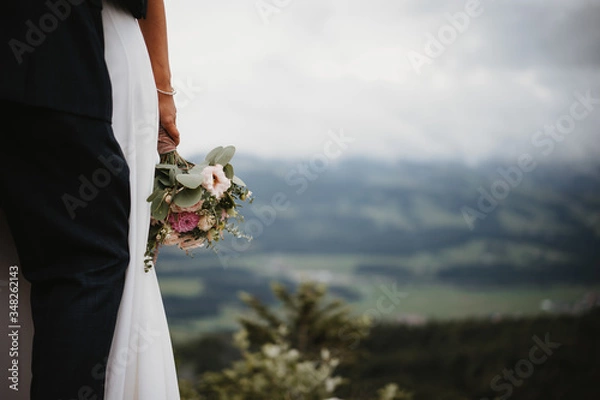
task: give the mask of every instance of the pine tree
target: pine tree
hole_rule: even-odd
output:
[[[369,321],[365,318],[352,316],[351,310],[342,300],[326,298],[327,290],[325,285],[312,282],[302,282],[295,293],[291,293],[284,285],[277,283],[272,284],[272,291],[281,304],[281,310],[276,313],[270,309],[256,297],[243,292],[240,297],[254,312],[254,316],[243,316],[238,319],[241,324],[248,333],[251,346],[256,348],[266,343],[274,343],[278,338],[278,330],[282,325],[288,328],[290,345],[296,349],[307,358],[318,358],[322,348],[327,348],[334,357],[338,358],[341,362],[348,363],[355,361],[359,353],[355,345],[369,334]]]
[[[271,288],[283,307],[277,314],[255,297],[245,293],[240,296],[256,315],[240,317],[240,322],[243,327],[234,337],[235,347],[240,350],[242,358],[220,372],[205,372],[197,385],[197,393],[186,381],[182,386],[182,400],[271,400],[341,400],[334,397],[337,387],[348,381],[335,373],[341,358],[351,359],[356,350],[346,339],[348,332],[354,332],[356,338],[365,339],[369,332],[368,320],[352,317],[350,310],[343,301],[326,299],[327,290],[324,285],[308,282],[299,285],[296,293],[290,293],[283,285],[274,283]],[[412,395],[401,390],[394,384],[389,384],[378,391],[378,400],[412,400]]]

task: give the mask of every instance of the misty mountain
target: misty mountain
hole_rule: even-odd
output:
[[[202,281],[203,290],[192,296],[181,296],[176,290],[164,298],[169,315],[179,319],[220,314],[225,305],[240,305],[236,293],[246,289],[270,302],[268,283],[272,278],[292,286],[300,277],[297,265],[278,265],[278,257],[310,257],[313,280],[325,277],[334,293],[348,300],[358,301],[375,279],[411,285],[420,283],[477,287],[567,285],[592,285],[600,283],[600,166],[545,165],[529,171],[516,170],[514,165],[491,164],[475,167],[449,163],[428,164],[401,162],[392,164],[363,159],[344,160],[336,163],[263,160],[239,157],[233,161],[236,172],[254,192],[255,202],[242,208],[245,220],[242,228],[254,238],[248,243],[228,237],[218,243],[219,253],[198,249],[193,258],[174,248],[161,248],[158,270],[161,280]],[[339,259],[352,260],[340,266]]]
[[[242,210],[246,218],[244,229],[255,237],[247,252],[324,253],[362,253],[395,255],[406,257],[427,253],[435,254],[463,247],[481,254],[480,260],[467,260],[459,266],[464,267],[476,264],[539,267],[550,265],[596,266],[599,259],[600,219],[600,166],[592,166],[585,168],[562,165],[539,166],[530,171],[522,171],[518,165],[486,165],[474,168],[458,164],[381,163],[364,159],[352,159],[329,165],[319,159],[307,162],[260,161],[255,159],[239,161],[235,172],[243,177],[256,196],[254,203]],[[235,242],[224,240],[225,248],[235,248]]]

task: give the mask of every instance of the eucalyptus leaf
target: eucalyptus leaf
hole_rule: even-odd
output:
[[[146,202],[151,202],[159,196],[164,196],[166,190],[158,188],[147,198]]]
[[[189,173],[192,174],[201,175],[203,170],[208,166],[209,166],[209,163],[206,161],[204,161],[200,163],[195,165],[194,167],[189,170]]]
[[[189,207],[199,202],[202,197],[204,191],[202,187],[198,187],[197,189],[185,189],[180,192],[174,197],[173,201],[180,207],[184,208]]]
[[[224,148],[223,148],[220,153],[216,156],[215,160],[215,164],[226,165],[233,157],[235,153],[235,147],[233,146],[228,146]]]
[[[230,164],[226,164],[223,168],[225,175],[228,179],[233,179],[234,175],[234,170],[232,165]]]
[[[154,180],[154,189],[157,190],[163,190],[170,186],[166,185],[160,181],[158,175]]]
[[[209,164],[210,165],[214,165],[216,157],[220,154],[223,149],[223,147],[222,146],[218,146],[209,152],[205,158],[205,159]]]
[[[244,181],[240,178],[236,176],[235,175],[232,179],[232,182],[237,185],[242,187],[246,187],[247,186]]]
[[[155,172],[155,178],[164,177],[168,178],[169,174],[169,170],[167,169],[156,169]]]
[[[163,163],[161,164],[157,164],[156,167],[157,170],[165,170],[167,171],[174,170],[177,168],[176,166],[172,164],[167,164]]]
[[[203,183],[203,176],[195,174],[190,173],[188,174],[178,174],[176,177],[177,181],[187,188],[190,189],[195,189]]]
[[[155,171],[155,176],[168,176],[169,174],[169,170],[171,169],[158,169],[158,167]]]
[[[170,185],[174,185],[176,180],[176,174],[177,176],[176,169],[173,169],[169,170],[169,175],[168,180],[169,178]]]
[[[164,185],[165,187],[169,187],[173,186],[175,182],[171,179],[170,175],[166,175],[162,174],[156,178],[160,184]]]
[[[153,218],[160,221],[164,220],[167,216],[169,208],[169,204],[165,203],[163,196],[158,196],[152,201],[151,208],[151,214]]]

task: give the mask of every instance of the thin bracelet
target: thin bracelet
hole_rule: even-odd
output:
[[[176,93],[177,95],[177,90],[173,89],[173,91],[164,91],[160,89],[157,88],[156,90],[160,93],[165,95],[174,96]]]

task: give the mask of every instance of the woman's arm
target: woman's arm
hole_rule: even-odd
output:
[[[164,4],[163,0],[148,0],[148,6],[146,19],[140,19],[139,23],[149,54],[156,85],[157,88],[166,91],[173,91],[171,84],[171,75],[168,56],[168,46],[166,20]],[[176,125],[176,109],[173,96],[158,93],[160,119],[160,123],[174,140],[177,145],[180,140],[180,135]]]

